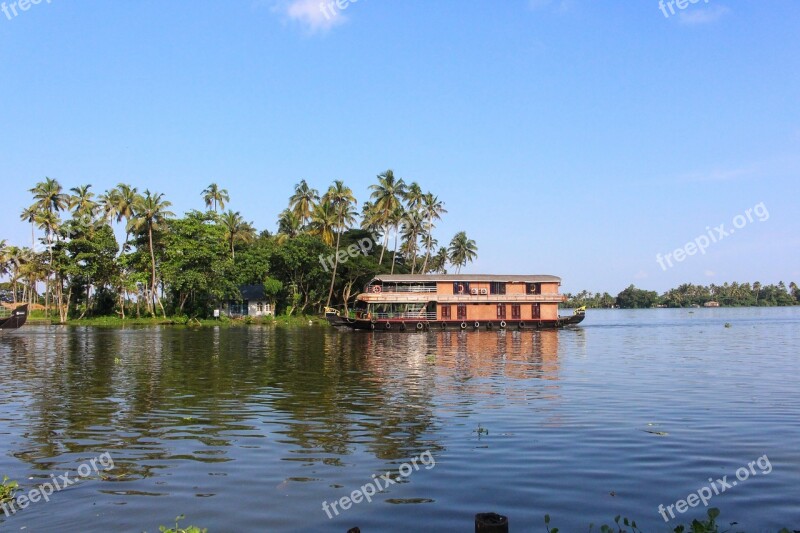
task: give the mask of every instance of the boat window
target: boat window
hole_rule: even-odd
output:
[[[449,305],[442,305],[441,308],[441,315],[442,319],[450,319],[451,317],[451,306]]]
[[[512,319],[520,319],[521,317],[521,312],[520,305],[518,304],[512,304],[511,309]]]
[[[533,304],[532,305],[532,318],[537,319],[539,319],[541,315],[540,310],[540,305],[539,303],[535,303]]]
[[[467,306],[464,304],[459,304],[457,308],[457,311],[458,319],[466,319],[467,317]]]
[[[506,282],[492,282],[490,286],[490,294],[506,295]]]
[[[505,319],[506,317],[506,305],[504,304],[499,304],[497,307],[497,318],[500,319]]]
[[[526,283],[526,293],[529,294],[540,294],[541,292],[541,285],[538,283]]]

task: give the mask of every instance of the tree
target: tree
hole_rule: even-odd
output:
[[[213,211],[217,213],[217,206],[218,204],[220,209],[224,209],[226,203],[230,201],[229,195],[227,189],[220,189],[216,183],[211,183],[207,188],[202,191],[203,198],[205,203],[205,206],[210,209],[213,205]]]
[[[647,291],[636,288],[633,284],[618,294],[616,301],[616,305],[626,309],[649,308],[655,306],[659,301],[658,294],[654,291]]]
[[[449,259],[448,249],[444,247],[440,247],[436,254],[431,258],[431,271],[441,274],[447,274],[447,266]]]
[[[45,181],[37,183],[30,191],[33,195],[35,202],[35,211],[34,220],[45,232],[49,253],[49,274],[46,279],[45,305],[46,313],[49,316],[49,309],[48,300],[50,292],[50,278],[53,273],[53,238],[60,224],[58,213],[68,206],[68,197],[62,191],[62,187],[56,180],[46,177]],[[61,306],[61,294],[59,289],[57,296],[59,306]]]
[[[396,227],[399,220],[398,213],[402,208],[402,199],[406,189],[406,184],[402,178],[396,179],[392,170],[390,169],[377,176],[378,183],[370,185],[372,192],[370,198],[374,201],[373,205],[378,223],[384,230],[384,244],[382,248],[378,264],[382,264],[384,252],[388,244],[389,231],[391,227]]]
[[[221,223],[225,230],[225,237],[229,245],[232,260],[235,260],[235,243],[239,241],[247,243],[252,242],[255,238],[255,230],[252,225],[243,219],[239,212],[235,212],[228,210],[220,219]]]
[[[426,255],[422,271],[426,273],[428,264],[433,248],[437,245],[436,240],[432,238],[432,231],[435,225],[433,221],[440,220],[442,215],[447,213],[443,203],[435,196],[430,192],[425,195],[422,208],[425,218],[425,224],[426,240],[425,244],[426,250]]]
[[[332,246],[335,240],[335,232],[338,222],[338,217],[334,207],[329,199],[323,199],[321,202],[315,205],[311,214],[311,220],[309,234],[320,237],[326,245]]]
[[[137,196],[133,209],[133,216],[129,223],[129,228],[135,231],[142,232],[147,235],[151,264],[150,294],[151,314],[155,317],[154,306],[157,301],[161,306],[162,314],[166,316],[165,312],[156,291],[156,264],[153,240],[153,233],[163,228],[167,219],[175,214],[168,210],[172,203],[163,199],[163,193],[152,193],[148,190],[145,190],[144,196]]]
[[[448,248],[449,262],[456,267],[456,273],[460,273],[460,269],[468,263],[473,261],[477,256],[477,246],[474,240],[468,238],[465,231],[461,231],[454,236]]]
[[[310,187],[304,178],[299,183],[295,185],[295,190],[293,194],[290,198],[290,205],[289,209],[301,222],[304,227],[311,217],[315,206],[319,199],[319,194],[317,190]]]
[[[67,199],[69,206],[73,211],[74,218],[85,218],[91,221],[95,216],[98,209],[98,203],[93,200],[95,194],[90,191],[92,186],[90,184],[71,188],[70,191],[75,193]]]
[[[331,204],[336,217],[336,224],[334,229],[336,233],[336,241],[334,257],[334,264],[329,291],[326,303],[326,307],[330,306],[330,302],[332,297],[338,266],[339,259],[338,255],[340,243],[341,235],[343,231],[355,222],[355,215],[354,208],[357,203],[352,191],[349,187],[345,186],[342,180],[336,180],[326,193],[323,201]]]

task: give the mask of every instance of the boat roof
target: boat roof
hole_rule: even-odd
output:
[[[407,274],[403,275],[377,275],[372,280],[387,283],[439,282],[512,282],[520,283],[524,282],[529,283],[553,282],[560,283],[562,278],[551,275],[542,275],[538,274],[530,275],[506,275],[484,274],[422,274],[410,275]]]

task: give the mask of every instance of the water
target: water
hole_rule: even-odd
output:
[[[179,514],[214,533],[240,531],[345,531],[356,524],[364,531],[472,531],[474,513],[493,511],[509,516],[512,531],[544,531],[543,516],[548,512],[561,531],[587,531],[589,523],[610,522],[617,513],[630,516],[649,531],[671,531],[657,511],[709,485],[708,478],[734,480],[736,471],[766,454],[771,473],[754,464],[755,473],[709,502],[722,510],[723,522],[738,521],[737,531],[774,531],[784,526],[800,529],[800,399],[798,351],[800,308],[590,311],[582,328],[562,331],[389,333],[341,332],[326,328],[287,329],[264,327],[217,329],[145,328],[113,329],[30,326],[0,339],[0,471],[19,481],[25,493],[55,476],[76,472],[83,463],[108,451],[114,465],[7,518],[0,512],[0,528],[11,531],[154,532]],[[427,452],[434,459],[385,491],[329,519],[321,507],[353,492],[389,470],[396,478],[399,466]],[[702,505],[679,516],[686,522],[705,513]]]

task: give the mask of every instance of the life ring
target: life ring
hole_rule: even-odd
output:
[[[474,328],[477,329],[481,328],[480,327],[480,324],[477,320],[474,324]]]
[[[401,323],[400,327],[401,331],[405,331],[406,329],[406,325],[404,321],[403,323]]]
[[[463,331],[464,330],[468,327],[467,326],[466,322],[462,322],[460,325],[460,327]]]
[[[374,293],[381,293],[382,291],[382,287],[379,285],[375,285],[371,287],[371,292]]]
[[[418,322],[416,325],[416,329],[419,331],[423,330],[424,328],[424,326],[422,322]]]
[[[385,325],[385,329],[387,330],[391,329],[391,324],[390,322],[386,322]]]
[[[441,328],[443,331],[446,330],[447,326],[448,325],[444,322],[441,323]]]
[[[501,321],[500,323],[500,327],[501,329],[505,329],[507,325],[505,321]]]
[[[374,323],[372,323],[370,324],[371,330],[375,330],[375,326],[376,327]]]
[[[464,285],[465,284],[458,284],[458,293],[456,294],[464,294],[466,289]]]
[[[525,326],[524,322],[519,322],[519,329],[524,329],[525,327]]]
[[[490,322],[488,323],[487,324],[487,329],[490,330],[494,327],[493,326],[491,322]]]
[[[374,325],[376,322],[376,318],[372,317],[369,315],[368,315],[370,318],[371,323]]]

